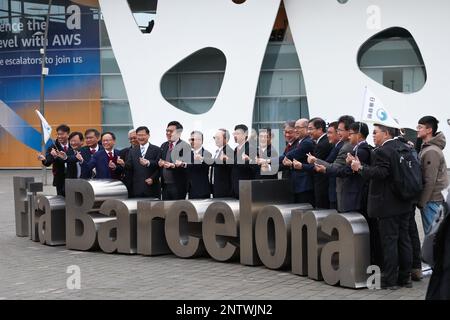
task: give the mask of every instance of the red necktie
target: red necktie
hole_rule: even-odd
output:
[[[171,152],[173,149],[173,142],[170,142],[169,145],[169,151]]]
[[[108,156],[110,161],[114,160],[113,159],[113,155],[111,151],[109,153],[108,151]]]
[[[91,155],[95,153],[97,151],[94,149],[90,149],[90,151]]]
[[[65,152],[67,152],[67,148],[68,150],[67,146],[63,146],[64,153]]]

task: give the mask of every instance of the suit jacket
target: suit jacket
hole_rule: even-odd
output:
[[[250,180],[254,179],[255,165],[250,164],[249,160],[245,161],[241,159],[244,153],[250,157],[250,159],[255,159],[256,155],[256,150],[251,150],[249,142],[247,140],[240,150],[238,150],[238,147],[235,148],[233,153],[234,161],[231,174],[233,195],[235,198],[239,199],[239,180]]]
[[[221,153],[229,157],[225,162],[218,158],[214,159],[211,168],[211,175],[210,175],[213,193],[213,198],[218,198],[231,197],[233,193],[232,186],[231,173],[232,169],[232,165],[234,161],[234,155],[233,150],[229,145],[225,145],[227,146],[222,147]]]
[[[71,149],[69,149],[67,153],[66,166],[67,166],[66,173],[66,178],[69,179],[73,179],[82,178],[80,177],[82,176],[78,177],[78,166],[80,166],[80,173],[82,173],[82,167],[75,155],[75,150]]]
[[[82,166],[84,166],[86,170],[92,171],[95,167],[96,171],[95,179],[119,179],[123,169],[120,165],[117,165],[117,158],[120,154],[120,151],[118,149],[114,149],[114,156],[113,161],[117,166],[115,170],[110,170],[109,165],[109,158],[105,149],[103,149],[93,154],[89,162],[83,161]]]
[[[164,171],[167,170],[172,172],[174,179],[174,183],[178,191],[182,194],[186,195],[187,191],[187,175],[186,168],[182,167],[177,167],[179,168],[163,169],[161,171],[161,181],[164,189],[165,182],[164,179]],[[176,160],[180,160],[188,163],[190,160],[190,154],[191,146],[183,140],[179,139],[174,148],[175,159],[170,158],[171,162],[175,163]],[[169,151],[169,142],[167,141],[161,145],[161,159],[165,160]]]
[[[366,181],[357,173],[353,172],[349,165],[345,165],[340,167],[330,168],[330,174],[333,174],[338,177],[342,187],[340,197],[340,203],[338,200],[338,212],[344,212],[356,211],[366,214],[366,207],[368,187]],[[350,152],[353,156],[357,155],[362,164],[369,165],[371,157],[371,147],[365,140]]]
[[[328,175],[327,175],[329,179],[329,186],[328,191],[329,201],[335,203],[337,202],[336,187],[336,176]],[[328,163],[333,163],[336,159],[340,150],[344,144],[343,141],[338,141],[331,151],[327,158],[324,160]]]
[[[282,155],[280,155],[278,159],[279,163],[279,171],[282,171],[282,179],[290,179],[291,173],[291,168],[287,167],[285,167],[282,163],[283,160],[288,153],[296,148],[298,144],[299,140],[300,139],[296,139],[292,144],[287,143],[284,151]],[[274,161],[276,161],[276,159],[272,159],[272,163]]]
[[[293,193],[300,193],[313,190],[313,181],[311,172],[304,170],[296,170],[291,168],[291,184]],[[304,165],[307,164],[307,154],[313,152],[314,148],[314,142],[308,135],[298,143],[296,148],[288,152],[286,156],[291,161],[295,159],[300,162]]]
[[[132,146],[125,148],[120,151],[120,155],[121,159],[125,162],[125,166],[122,173],[121,179],[127,188],[129,197],[133,197],[133,192],[132,187],[133,181],[132,172],[129,167],[128,169],[126,164],[128,159],[129,154],[133,147]]]
[[[53,186],[60,188],[64,188],[65,181],[66,177],[66,161],[58,157],[54,158],[50,153],[52,149],[56,148],[57,150],[62,151],[63,149],[62,145],[57,141],[55,141],[54,145],[50,146],[47,150],[45,155],[46,159],[41,162],[48,168],[52,164],[53,182]],[[68,153],[71,149],[70,144],[67,151]]]
[[[83,146],[79,151],[82,156],[84,161],[88,163],[90,160],[92,156],[91,152],[90,151],[90,147],[86,146]],[[91,179],[93,175],[93,174],[92,170],[87,170],[89,169],[85,166],[82,166],[81,170],[82,169],[80,178],[85,179]],[[99,148],[97,152],[98,152],[104,148],[99,144],[98,147]]]
[[[394,149],[401,146],[402,142],[395,140],[386,141],[384,145],[373,150],[372,157],[372,164],[369,166],[364,165],[362,171],[360,171],[361,176],[366,179],[370,179],[369,185],[368,204],[368,208],[367,209],[369,217],[379,218],[390,217],[407,213],[413,211],[413,201],[404,200],[399,198],[393,191],[395,187],[392,178],[392,167],[396,165],[393,154],[398,151]]]
[[[153,144],[149,144],[146,152],[144,158],[150,161],[148,168],[141,165],[139,160],[142,156],[141,154],[140,145],[129,149],[126,161],[125,169],[132,181],[131,188],[133,197],[153,197],[158,198],[160,197],[161,187],[159,179],[160,177],[160,169],[157,162],[161,159],[161,149]],[[144,181],[150,177],[153,181],[153,185],[149,185]]]
[[[261,171],[261,166],[255,166],[255,179],[278,179],[278,160],[276,164],[272,163],[270,167],[270,170],[266,171]],[[273,147],[272,149],[272,145],[268,145],[264,153],[259,147],[257,153],[258,158],[267,159],[278,158],[278,153]]]
[[[200,153],[204,159],[203,161],[195,160],[194,157],[194,151],[191,151],[191,160],[187,166],[188,190],[189,195],[189,199],[195,199],[210,198],[211,192],[211,188],[209,176],[209,169],[210,167],[208,163],[211,163],[212,156],[210,152],[206,150],[202,146]]]
[[[338,153],[337,157],[333,163],[329,163],[322,160],[318,160],[317,163],[324,165],[327,169],[327,175],[336,177],[336,188],[337,204],[337,208],[339,212],[343,212],[347,211],[343,204],[345,195],[344,196],[345,191],[344,187],[345,181],[345,177],[340,177],[336,175],[337,170],[342,167],[346,166],[346,161],[347,153],[352,153],[353,147],[349,141],[345,141],[342,146]]]

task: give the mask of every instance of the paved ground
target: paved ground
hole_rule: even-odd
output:
[[[35,176],[40,182],[40,171],[14,171],[0,170],[0,299],[177,299],[305,299],[424,299],[429,278],[415,284],[412,289],[403,288],[395,291],[383,290],[354,290],[330,286],[325,283],[294,275],[289,272],[272,271],[263,267],[253,267],[243,266],[238,263],[220,263],[207,258],[201,258],[186,260],[171,256],[145,257],[137,255],[129,256],[96,252],[85,252],[69,251],[62,247],[49,247],[31,241],[27,238],[19,238],[15,236],[12,179],[13,175],[24,176]],[[81,289],[75,290],[67,289],[66,281],[70,275],[66,271],[70,265],[79,265],[81,272]],[[419,222],[419,230],[423,228]]]

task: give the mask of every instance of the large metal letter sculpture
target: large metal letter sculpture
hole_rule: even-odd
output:
[[[99,226],[98,235],[98,240],[101,250],[108,253],[112,253],[116,251],[120,253],[133,254],[137,252],[137,210],[138,202],[144,199],[133,199],[123,200],[109,199],[104,202],[100,208],[100,213],[106,216],[115,216],[116,219],[104,222]]]
[[[139,254],[153,256],[155,255],[172,254],[167,244],[165,233],[165,228],[166,210],[176,201],[158,201],[155,199],[149,199],[146,201],[142,201],[138,203],[137,221],[138,225],[137,230],[137,251]]]
[[[43,244],[52,246],[63,245],[66,243],[65,228],[65,198],[62,196],[50,196],[40,195],[36,197],[35,212],[32,219],[33,229],[33,234],[37,232],[37,239],[34,241],[39,241]]]
[[[290,184],[288,180],[254,180],[252,181],[240,181],[240,258],[241,264],[248,265],[259,265],[261,262],[258,256],[254,239],[254,229],[256,216],[264,206],[274,204],[283,204],[292,203],[292,197],[290,189]]]
[[[293,209],[297,209],[301,204],[290,204],[286,205],[270,205],[263,208],[256,217],[255,228],[255,241],[258,253],[261,260],[266,267],[272,269],[278,269],[287,265],[290,261],[291,256],[290,252],[291,224],[291,213]]]
[[[337,210],[331,209],[333,210],[311,210],[304,212],[295,212],[292,221],[292,273],[307,276],[312,279],[318,280],[322,280],[322,277],[320,265],[320,256],[322,248],[331,238],[322,232],[322,222],[329,214],[337,214]]]
[[[96,246],[96,240],[98,224],[116,219],[112,217],[107,217],[96,212],[103,202],[108,199],[126,199],[128,194],[126,187],[122,182],[114,180],[98,180],[66,179],[66,245],[68,249],[83,250],[90,250]]]
[[[202,229],[203,239],[206,250],[213,259],[220,261],[228,261],[238,257],[239,253],[239,201],[235,200],[224,200],[215,202],[209,205],[204,215]]]
[[[327,216],[322,223],[322,231],[331,237],[337,239],[328,243],[322,248],[320,264],[324,280],[327,284],[334,285],[339,284],[344,287],[357,288],[366,287],[367,276],[366,271],[370,261],[369,229],[365,218],[360,213],[346,213],[344,214],[332,214]]]
[[[185,258],[189,258],[202,255],[205,251],[202,238],[202,225],[203,217],[207,208],[213,200],[179,200],[172,204],[168,210],[165,223],[165,232],[168,245],[172,252],[179,257]]]
[[[35,178],[29,177],[13,177],[14,198],[15,206],[15,217],[16,235],[20,237],[24,237],[29,236],[29,205],[28,201],[27,194],[28,183],[33,182]]]

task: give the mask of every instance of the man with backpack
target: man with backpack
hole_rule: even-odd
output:
[[[352,170],[359,173],[365,179],[370,179],[367,212],[369,217],[377,219],[383,258],[381,288],[396,290],[399,286],[412,287],[411,277],[412,255],[411,243],[408,230],[410,214],[413,207],[413,199],[407,199],[417,194],[417,190],[414,190],[414,186],[404,186],[398,177],[410,168],[418,168],[417,164],[412,165],[413,157],[411,150],[402,142],[394,138],[398,136],[398,129],[388,127],[378,124],[374,124],[373,139],[377,147],[373,152],[371,166],[364,165],[357,159],[353,160],[351,164]],[[410,172],[405,173],[413,179],[417,176]],[[412,179],[403,179],[408,182]]]
[[[444,198],[441,192],[448,186],[447,165],[442,151],[445,147],[446,141],[444,134],[441,132],[437,132],[438,124],[438,120],[432,116],[424,116],[418,122],[417,130],[418,132],[418,138],[421,138],[423,142],[419,155],[421,163],[423,182],[423,188],[418,205],[421,212],[423,226],[425,235],[430,233],[433,223],[436,219],[438,214],[442,209]]]

